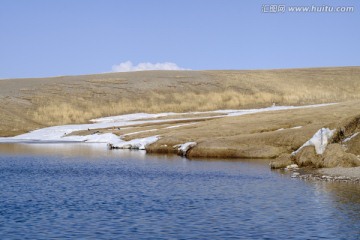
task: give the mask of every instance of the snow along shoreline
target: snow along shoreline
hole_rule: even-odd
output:
[[[99,143],[107,143],[117,148],[140,149],[145,149],[147,145],[156,142],[160,137],[155,135],[150,137],[138,139],[134,139],[130,141],[123,141],[122,136],[118,136],[112,133],[98,134],[94,134],[83,136],[68,135],[77,131],[82,131],[90,129],[115,128],[148,123],[164,123],[182,120],[190,120],[197,114],[219,114],[211,117],[198,117],[195,119],[209,119],[244,115],[265,112],[285,110],[296,109],[310,108],[327,106],[337,104],[335,103],[330,103],[328,104],[322,104],[299,106],[274,106],[265,108],[238,110],[221,110],[201,112],[173,113],[172,112],[155,114],[141,113],[129,114],[110,117],[101,118],[90,120],[91,123],[87,124],[67,125],[55,126],[36,130],[13,137],[0,137],[0,143],[47,143],[51,142],[70,143],[78,142]],[[188,123],[186,124],[177,124],[166,128],[176,128],[196,123]],[[190,116],[189,117],[179,118],[175,118],[180,115]],[[174,118],[158,119],[162,117],[170,117],[174,115]]]

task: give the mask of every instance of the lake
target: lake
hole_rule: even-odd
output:
[[[87,239],[331,239],[359,239],[360,229],[360,184],[307,181],[291,178],[289,174],[278,171],[271,171],[266,161],[224,160],[199,159],[191,160],[177,156],[155,155],[146,155],[144,151],[108,150],[104,144],[74,144],[53,143],[49,144],[0,144],[0,231],[1,239],[50,239],[54,238]]]

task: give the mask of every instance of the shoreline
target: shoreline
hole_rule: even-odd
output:
[[[147,149],[129,149],[125,148],[119,149],[113,148],[112,152],[113,151],[121,150],[126,151],[138,151],[143,152],[148,155],[155,155],[159,154],[161,155],[168,154],[176,156],[184,157],[189,160],[208,159],[217,159],[220,161],[248,161],[255,162],[260,161],[264,162],[268,161],[269,167],[272,171],[285,172],[292,173],[289,177],[293,178],[297,178],[303,180],[321,181],[334,182],[343,182],[360,183],[360,167],[343,167],[325,168],[303,167],[294,166],[290,165],[285,168],[277,168],[275,169],[271,168],[271,159],[259,158],[226,158],[218,157],[220,158],[197,157],[189,157],[184,154],[180,154],[173,152],[160,153],[158,152],[148,152]],[[20,142],[0,142],[0,144],[65,144],[102,144],[105,148],[106,143],[83,142],[77,141],[74,142],[70,141],[22,141]]]
[[[346,168],[340,167],[336,167],[334,168],[327,168],[319,169],[316,171],[320,174],[322,174],[332,176],[336,178],[337,177],[341,177],[353,179],[358,181],[356,182],[360,182],[360,167]]]
[[[298,167],[293,167],[273,169],[269,166],[269,170],[280,172],[288,172],[290,178],[299,179],[306,181],[314,181],[337,182],[353,183],[360,184],[360,167],[351,167],[347,168],[341,167],[328,168]],[[22,142],[0,142],[0,144],[62,144],[101,144],[105,146],[104,143],[75,142],[65,141],[67,142],[51,141],[44,141],[40,142],[28,141]],[[204,160],[211,159],[216,159],[219,161],[237,161],[256,162],[260,161],[265,164],[268,159],[258,158],[257,159],[251,158],[203,158]],[[148,155],[158,155],[159,153],[150,153],[145,150],[147,149],[115,149],[114,151],[120,150],[125,151],[138,151],[143,152]],[[184,157],[190,161],[195,160],[203,159],[199,157],[192,158],[182,155],[179,157]],[[180,154],[172,153],[165,153],[175,156]],[[267,163],[271,163],[270,161]]]
[[[107,143],[110,148],[131,149],[139,149],[144,150],[148,153],[169,154],[175,154],[191,158],[255,159],[274,159],[276,164],[271,163],[270,168],[285,168],[292,164],[296,164],[300,167],[315,167],[360,166],[360,150],[359,146],[360,138],[360,116],[353,113],[360,112],[360,105],[355,102],[347,102],[345,103],[298,106],[275,106],[257,109],[221,110],[202,112],[148,114],[142,113],[124,115],[94,119],[88,124],[66,125],[44,128],[14,137],[6,138],[0,138],[0,142],[37,142],[70,142]],[[321,152],[317,152],[320,146]]]
[[[306,181],[310,180],[311,181],[339,182],[352,183],[360,184],[360,167],[355,167],[345,168],[341,167],[327,168],[313,168],[305,167],[303,168],[277,169],[277,171],[287,171],[292,174],[290,176],[291,178],[300,179]]]

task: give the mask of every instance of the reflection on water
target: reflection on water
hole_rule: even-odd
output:
[[[340,204],[344,204],[351,203],[360,204],[360,184],[353,183],[349,182],[325,182],[319,181],[314,183],[319,194],[325,193],[329,193],[333,197],[337,199],[337,200]],[[360,211],[357,213],[360,214]]]
[[[224,239],[228,238],[247,239],[358,239],[360,226],[360,188],[357,184],[302,181],[269,170],[267,163],[261,162],[253,163],[249,161],[189,160],[175,156],[145,155],[143,151],[107,150],[105,145],[93,144],[0,144],[0,231],[2,239],[48,239],[52,238],[141,239],[149,238],[160,239],[177,238]]]
[[[103,157],[119,157],[120,154],[123,158],[131,157],[143,159],[145,156],[145,151],[115,151],[109,150],[105,143],[58,143],[16,143],[18,144],[6,143],[0,144],[0,153],[6,154],[29,155],[50,155],[73,156],[78,156],[94,158]]]
[[[347,221],[352,222],[353,226],[357,226],[357,235],[360,240],[360,230],[359,226],[360,216],[360,186],[358,183],[340,182],[317,182],[314,183],[316,191],[319,196],[326,194],[331,197],[332,201],[331,202],[331,207],[338,210],[344,214],[338,214],[333,218],[338,219],[339,223],[343,222],[344,218],[347,218]]]

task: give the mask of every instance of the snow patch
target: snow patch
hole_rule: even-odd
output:
[[[287,128],[282,128],[275,130],[277,131],[281,131],[287,129],[299,129],[303,127],[301,126],[295,126],[297,127]]]
[[[295,170],[299,168],[300,167],[296,164],[292,164],[287,166],[286,166],[285,170]]]
[[[113,134],[90,134],[86,136],[68,136],[72,133],[78,131],[86,131],[90,129],[120,128],[123,129],[126,127],[148,123],[164,123],[176,120],[193,120],[192,118],[164,119],[156,119],[161,117],[199,113],[217,113],[222,115],[207,117],[200,117],[196,119],[206,119],[227,117],[271,111],[318,107],[333,105],[334,103],[329,104],[322,104],[302,106],[274,106],[266,108],[241,110],[221,110],[202,112],[174,113],[171,112],[154,114],[143,113],[129,114],[117,116],[101,118],[91,120],[92,123],[88,124],[80,124],[56,126],[35,130],[28,133],[12,137],[6,137],[0,138],[0,142],[10,142],[14,143],[19,142],[48,142],[52,141],[63,142],[111,142],[117,141],[119,137]],[[196,123],[188,123],[167,127],[168,128],[174,128]]]
[[[152,137],[148,137],[137,139],[135,139],[128,141],[119,140],[114,142],[111,142],[107,145],[112,149],[132,149],[145,150],[147,146],[159,140],[159,136],[150,136]]]
[[[119,136],[116,135],[111,133],[106,133],[104,134],[96,134],[84,136],[85,142],[98,143],[106,143],[115,142],[120,140]],[[73,137],[78,137],[76,136],[70,136]]]
[[[90,122],[97,123],[111,123],[132,121],[144,119],[157,118],[175,115],[179,115],[181,113],[176,113],[168,112],[166,113],[152,114],[144,113],[140,113],[128,114],[116,116],[107,117],[94,119],[90,120]]]
[[[302,106],[273,106],[265,108],[256,109],[238,110],[223,110],[215,111],[213,112],[226,113],[227,115],[228,116],[238,116],[248,114],[258,113],[262,112],[275,111],[288,110],[295,109],[310,108],[319,107],[328,106],[336,104],[337,103],[328,103],[326,104],[318,104]]]
[[[360,133],[358,132],[356,133],[355,133],[349,137],[344,140],[343,141],[343,142],[347,142],[351,140],[351,139],[355,137]]]
[[[186,154],[189,150],[197,145],[197,143],[195,142],[187,142],[187,143],[176,145],[173,147],[177,147],[179,154],[183,156],[186,156]]]
[[[331,130],[328,128],[322,128],[316,132],[310,140],[309,140],[305,143],[297,150],[292,153],[292,155],[296,155],[300,150],[306,146],[314,146],[317,154],[319,155],[323,154],[325,150],[327,145],[328,145],[329,141],[333,135],[335,133],[336,129]]]

